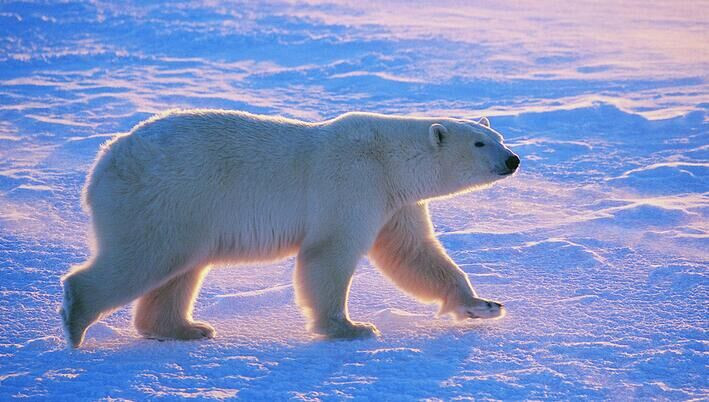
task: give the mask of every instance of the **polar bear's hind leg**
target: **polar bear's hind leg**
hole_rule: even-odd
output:
[[[154,289],[175,273],[175,265],[139,257],[126,257],[126,255],[141,256],[140,249],[130,251],[119,254],[103,253],[84,265],[74,269],[63,279],[64,291],[64,307],[60,310],[68,340],[72,347],[80,347],[87,328],[106,314],[134,300],[152,289]],[[199,285],[199,280],[191,282]]]
[[[197,268],[183,273],[157,288],[152,290],[141,297],[137,303],[134,315],[134,324],[140,334],[148,338],[190,340],[195,339],[212,338],[216,335],[214,328],[207,323],[192,321],[192,312],[195,299],[207,270]]]

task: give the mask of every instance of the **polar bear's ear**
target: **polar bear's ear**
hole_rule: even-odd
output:
[[[438,148],[444,140],[444,138],[448,133],[447,129],[443,125],[435,123],[430,126],[429,131],[429,139],[431,144],[434,148]]]
[[[489,128],[490,128],[490,122],[488,118],[487,117],[483,117],[478,120],[478,124],[485,126]]]

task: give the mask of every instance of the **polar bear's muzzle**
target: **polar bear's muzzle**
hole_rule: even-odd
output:
[[[499,174],[504,176],[509,175],[515,172],[519,166],[520,162],[520,158],[515,154],[513,154],[507,158],[505,162],[506,171],[505,171]]]

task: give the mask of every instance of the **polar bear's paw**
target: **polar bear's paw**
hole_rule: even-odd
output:
[[[478,298],[474,298],[472,301],[461,306],[455,308],[450,312],[459,320],[470,318],[495,319],[503,318],[506,314],[506,310],[503,304],[498,302]]]
[[[163,328],[139,329],[139,332],[145,337],[150,339],[165,340],[173,339],[176,340],[189,340],[210,339],[214,338],[216,331],[212,326],[204,322],[198,322],[187,322],[173,328]]]
[[[67,276],[63,281],[64,293],[64,299],[63,304],[59,311],[62,320],[65,336],[70,346],[74,348],[78,348],[82,344],[87,328],[99,318],[100,314],[88,308],[88,304],[84,302],[81,291],[82,288],[75,286],[77,274]]]
[[[333,320],[328,321],[327,326],[318,331],[317,331],[327,338],[332,339],[365,339],[375,337],[380,335],[380,333],[374,325],[370,323],[354,322],[347,320]]]
[[[444,314],[451,313],[457,320],[462,320],[470,318],[493,319],[503,318],[506,314],[506,310],[502,303],[475,297],[454,297],[445,302],[438,314]]]
[[[214,338],[216,332],[214,328],[209,324],[204,322],[192,322],[187,325],[181,328],[178,339],[190,340],[193,339],[201,339],[203,338],[210,339]]]
[[[482,299],[475,299],[471,306],[465,306],[457,312],[458,319],[465,318],[503,318],[507,313],[504,305],[495,301]]]

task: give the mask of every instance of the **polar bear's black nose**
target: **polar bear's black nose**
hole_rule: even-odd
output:
[[[518,156],[513,154],[512,156],[508,157],[505,163],[507,168],[511,170],[516,170],[520,163],[520,160]]]

